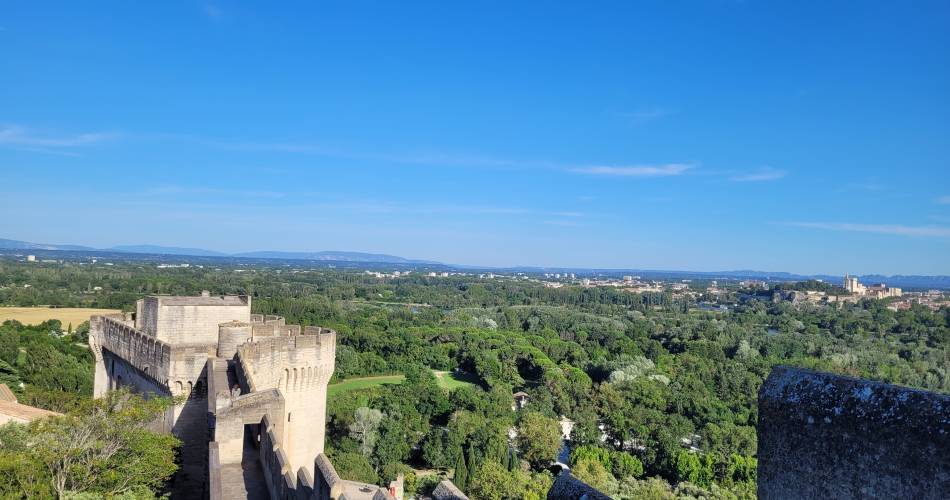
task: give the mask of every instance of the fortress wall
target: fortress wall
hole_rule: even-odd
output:
[[[153,321],[157,338],[172,344],[216,344],[218,340],[218,325],[232,321],[250,322],[250,305],[241,306],[225,305],[221,306],[203,305],[167,305],[161,304],[161,298],[149,297],[158,302],[157,309],[157,315]],[[146,298],[146,307],[151,302]]]
[[[252,323],[239,322],[235,321],[219,325],[219,331],[217,345],[217,356],[226,359],[232,359],[236,353],[238,345],[243,344],[251,338],[252,334]]]
[[[296,336],[301,334],[301,329],[300,325],[282,325],[276,329],[275,334],[279,336]]]
[[[183,403],[173,407],[174,415],[172,434],[181,439],[181,468],[176,476],[175,485],[176,491],[200,492],[206,485],[208,458],[208,440],[209,442],[207,379],[204,368],[196,377],[190,392],[183,392],[187,397]]]
[[[296,381],[301,384],[305,373],[311,375],[316,371],[322,375],[328,371],[332,376],[333,358],[325,359],[324,354],[328,350],[322,345],[320,336],[301,335],[286,337],[282,336],[257,338],[254,342],[238,345],[238,354],[244,369],[254,372],[246,377],[255,381],[257,391],[263,388],[282,388],[295,382],[294,369],[297,369]]]
[[[850,498],[886,499],[896,498],[945,499],[950,491],[950,396],[859,379],[786,367],[775,367],[759,392],[758,453],[758,498],[765,499]]]
[[[159,297],[147,296],[137,302],[136,307],[136,328],[150,336],[155,337],[157,329],[157,321],[159,305]]]
[[[240,349],[236,359],[235,368],[235,374],[241,389],[242,393],[249,393],[257,391],[260,386],[255,379],[252,367],[248,365],[249,361],[247,357],[240,355]]]
[[[167,386],[156,380],[108,349],[103,349],[102,354],[108,387],[112,390],[124,387],[136,393],[163,396],[171,396]]]
[[[168,344],[140,332],[120,321],[110,317],[96,316],[91,319],[91,328],[90,337],[94,337],[91,343],[95,343],[94,349],[107,349],[113,353],[152,378],[160,385],[167,385],[171,358],[171,348]]]
[[[311,495],[298,495],[305,491],[299,491],[295,474],[291,472],[290,464],[285,452],[279,445],[277,434],[266,417],[261,421],[260,452],[260,462],[271,499],[312,498],[313,485],[299,485],[310,490]]]
[[[207,376],[208,382],[208,412],[213,413],[230,405],[231,393],[231,389],[228,374],[228,365],[227,361],[219,358],[212,358],[208,360],[208,372]]]
[[[221,471],[221,463],[219,457],[218,444],[213,441],[208,444],[209,448],[208,457],[209,455],[209,481],[208,488],[210,500],[224,500],[223,487]]]
[[[188,346],[175,348],[114,318],[97,316],[91,319],[90,346],[96,357],[96,395],[100,396],[109,390],[125,386],[136,392],[166,396],[186,396],[185,402],[169,409],[155,425],[156,430],[172,433],[182,441],[182,466],[175,478],[174,490],[179,491],[202,491],[206,481],[208,440],[207,415],[207,389],[205,371],[208,346]]]
[[[168,384],[174,394],[189,394],[193,392],[207,394],[207,386],[206,367],[208,359],[215,357],[217,347],[213,344],[201,345],[174,346],[171,350],[168,378]]]
[[[306,468],[301,468],[294,473],[287,456],[277,440],[279,435],[266,416],[261,422],[259,458],[270,498],[275,499],[325,500],[347,497],[366,498],[368,493],[373,493],[373,499],[394,500],[393,496],[384,489],[374,485],[342,480],[327,457],[321,453],[313,461],[314,475],[310,474]],[[220,500],[212,495],[211,500]]]
[[[317,456],[315,460],[313,485],[315,498],[322,499],[336,498],[342,488],[342,481],[332,464],[326,456],[322,453]]]

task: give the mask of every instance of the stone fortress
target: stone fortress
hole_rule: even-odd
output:
[[[324,328],[286,325],[283,317],[251,314],[251,299],[245,296],[215,296],[203,291],[201,296],[149,296],[137,301],[135,314],[91,317],[89,342],[95,357],[95,397],[122,386],[146,394],[181,397],[183,401],[168,410],[154,425],[182,440],[181,469],[172,485],[174,498],[238,499],[242,498],[357,499],[391,499],[402,495],[400,482],[394,482],[389,489],[340,479],[324,452],[327,384],[334,370],[336,332]]]

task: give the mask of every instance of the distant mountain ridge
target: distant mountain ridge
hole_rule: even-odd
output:
[[[409,259],[393,255],[344,251],[297,252],[273,251],[259,251],[230,254],[216,251],[196,248],[153,245],[146,244],[136,245],[121,245],[108,248],[98,248],[75,245],[43,244],[0,238],[0,248],[16,250],[81,251],[105,251],[123,253],[190,256],[203,257],[221,257],[271,259],[306,260],[348,262],[363,262],[405,264],[441,264],[433,261]]]
[[[78,251],[95,250],[94,248],[90,247],[75,245],[57,245],[27,242],[0,238],[0,248],[20,250],[57,250]]]
[[[102,250],[108,250],[117,252],[174,255],[207,256],[219,256],[223,257],[229,255],[224,253],[208,250],[184,247],[172,247],[153,245],[121,245]]]
[[[342,251],[298,252],[270,251],[256,251],[231,254],[234,257],[272,259],[307,260],[351,262],[374,262],[410,264],[439,264],[439,262],[408,259],[402,257],[389,255],[358,252]]]

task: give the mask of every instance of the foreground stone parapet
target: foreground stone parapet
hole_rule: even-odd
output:
[[[610,500],[610,497],[589,485],[571,475],[569,471],[562,471],[556,478],[547,494],[547,500]]]
[[[469,498],[462,492],[449,480],[442,480],[432,492],[432,498],[435,500],[469,500]]]
[[[760,499],[851,498],[884,498],[950,499],[950,396],[847,377],[786,367],[776,367],[761,388],[759,396],[758,449],[758,495]]]

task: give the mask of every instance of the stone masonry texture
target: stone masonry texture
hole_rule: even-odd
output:
[[[950,499],[950,396],[853,378],[786,367],[776,367],[759,392],[758,455],[758,497],[765,500],[782,499],[853,498],[876,499]]]

